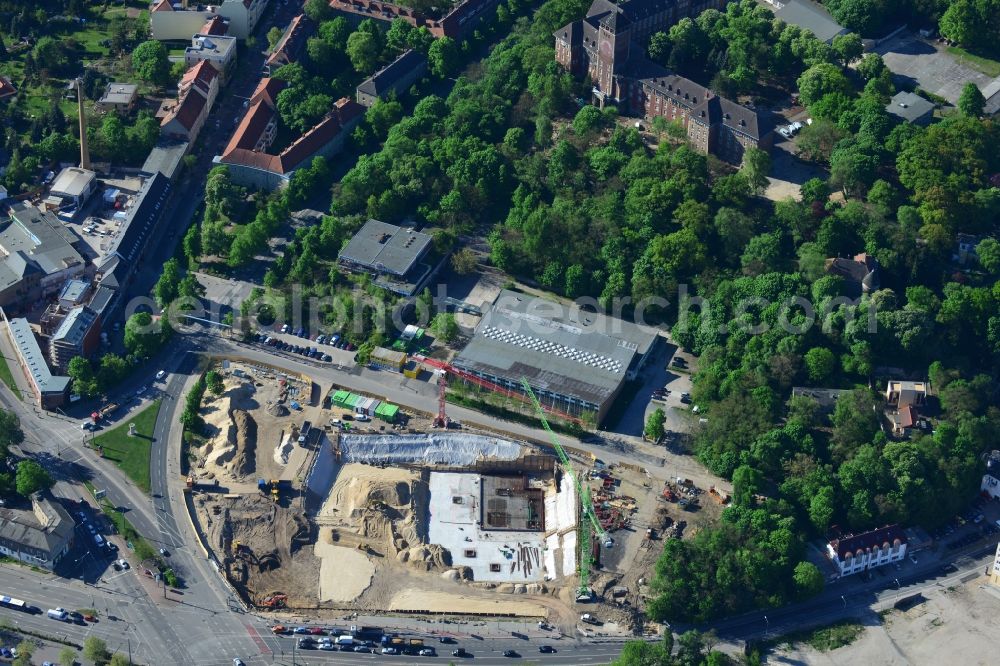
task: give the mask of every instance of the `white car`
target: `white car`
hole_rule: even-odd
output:
[[[167,374],[165,370],[160,370],[156,375],[156,379],[159,380],[163,380],[166,376]]]
[[[803,123],[797,121],[789,124],[789,129],[792,135],[797,134],[803,127]]]
[[[129,570],[130,568],[128,561],[123,558],[117,561],[118,565],[123,569],[125,570]]]

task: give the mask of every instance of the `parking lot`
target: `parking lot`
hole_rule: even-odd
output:
[[[943,98],[956,105],[965,82],[973,82],[982,90],[986,89],[994,79],[961,63],[943,49],[945,45],[919,37],[910,31],[906,31],[876,47],[873,52],[879,53],[892,73],[895,83],[903,89],[911,89],[917,86]]]
[[[354,365],[354,355],[357,348],[352,344],[347,342],[337,334],[324,334],[310,333],[301,329],[292,330],[290,326],[283,326],[276,332],[261,331],[254,334],[252,341],[271,348],[276,351],[303,356],[317,361],[344,366]]]

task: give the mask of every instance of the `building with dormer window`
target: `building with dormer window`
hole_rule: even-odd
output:
[[[827,554],[839,570],[841,576],[850,575],[869,569],[900,561],[905,557],[907,548],[907,538],[905,532],[897,525],[893,524],[874,530],[855,535],[849,535],[831,540],[827,546]]]

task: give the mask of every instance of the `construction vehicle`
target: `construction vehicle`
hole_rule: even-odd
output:
[[[279,484],[279,480],[272,479],[270,482],[270,488],[271,496],[272,500],[276,503],[279,501],[280,497]]]
[[[193,476],[188,476],[186,479],[186,487],[190,489],[194,487],[194,480]]]
[[[433,423],[433,427],[446,429],[450,427],[449,419],[446,413],[446,390],[447,388],[446,373],[445,369],[438,369],[438,413]]]
[[[579,586],[576,598],[578,602],[590,602],[593,598],[593,592],[589,585],[590,570],[593,557],[591,546],[591,529],[586,526],[588,519],[593,529],[593,533],[607,549],[613,546],[614,542],[602,525],[597,516],[590,494],[589,486],[580,482],[564,449],[548,423],[543,409],[526,378],[522,377],[522,386],[533,404],[537,415],[547,433],[567,476],[575,486],[580,499],[583,524],[578,531],[580,559],[578,572]]]
[[[264,479],[258,479],[257,484],[258,489],[261,493],[267,495],[269,487],[267,481]]]
[[[723,491],[719,491],[714,485],[709,487],[709,493],[719,504],[724,505],[728,504],[730,502],[730,498],[728,494]]]
[[[580,620],[581,622],[594,625],[599,625],[603,623],[592,615],[587,613],[581,615]]]
[[[287,599],[287,595],[278,593],[276,593],[263,599],[259,605],[264,608],[273,609],[283,608],[285,606]]]

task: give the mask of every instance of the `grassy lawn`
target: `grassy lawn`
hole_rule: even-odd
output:
[[[116,463],[135,484],[146,492],[150,492],[150,454],[153,432],[161,401],[157,400],[143,411],[125,420],[121,425],[96,437],[93,442],[94,448],[103,447],[104,457]],[[129,423],[134,423],[136,427],[136,436],[128,437]]]
[[[864,631],[864,627],[859,623],[852,621],[843,621],[831,625],[810,630],[806,630],[792,633],[771,641],[771,645],[793,645],[797,643],[804,643],[821,652],[828,652],[853,643]]]
[[[0,359],[0,380],[3,381],[19,400],[23,400],[22,394],[16,384],[10,365],[6,358]]]
[[[993,77],[1000,76],[1000,62],[971,53],[959,47],[953,46],[947,48],[947,51],[959,61],[968,66],[988,76]]]

